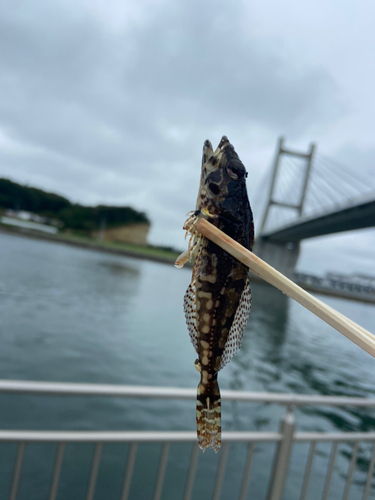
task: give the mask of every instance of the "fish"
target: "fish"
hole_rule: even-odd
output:
[[[195,211],[189,212],[184,228],[190,237],[187,250],[178,257],[175,265],[180,268],[190,260],[194,261],[191,281],[184,297],[184,312],[191,341],[198,356],[194,364],[200,375],[200,380],[197,390],[196,419],[198,444],[203,451],[208,448],[218,451],[221,444],[221,401],[218,380],[218,373],[232,358],[240,348],[251,307],[251,294],[249,272],[248,268],[197,231],[195,227],[200,218],[204,218],[249,250],[253,250],[254,230],[253,217],[247,193],[246,184],[247,172],[237,153],[227,137],[223,136],[214,152],[211,142],[206,140],[203,147],[200,181]]]

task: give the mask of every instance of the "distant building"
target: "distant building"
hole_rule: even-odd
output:
[[[63,226],[62,222],[56,219],[51,218],[42,216],[31,212],[20,210],[6,209],[4,212],[5,216],[10,218],[17,219],[23,221],[31,221],[35,222],[39,224],[45,224],[50,226],[59,227]]]
[[[310,290],[320,292],[329,291],[334,291],[336,295],[341,296],[359,298],[364,298],[366,297],[374,301],[375,295],[375,277],[354,273],[349,275],[338,273],[329,272],[324,277],[320,277],[304,273],[296,272],[294,274],[294,279],[296,283]]]
[[[103,227],[99,230],[92,233],[92,236],[102,241],[108,241],[124,243],[129,243],[143,245],[148,245],[148,235],[150,228],[150,224],[146,223],[135,223],[133,224],[129,224],[113,228],[109,228],[107,229]]]
[[[30,220],[24,220],[12,217],[0,216],[0,223],[3,224],[31,230],[35,231],[39,231],[52,234],[55,234],[59,231],[56,227],[38,223]]]
[[[340,274],[338,273],[333,273],[331,272],[326,274],[326,278],[332,280],[344,282],[351,284],[355,284],[357,285],[364,286],[375,287],[375,276],[371,276],[367,275],[353,273],[349,275]]]

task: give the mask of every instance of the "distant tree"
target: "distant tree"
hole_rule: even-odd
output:
[[[7,179],[0,179],[0,208],[5,208],[28,211],[60,220],[66,228],[82,231],[92,231],[98,229],[104,220],[106,227],[114,227],[132,223],[148,223],[150,222],[145,213],[137,211],[130,207],[119,207],[100,205],[96,207],[89,207],[78,204],[73,204],[67,199],[58,195],[38,189],[18,184]]]
[[[20,185],[9,180],[1,178],[0,181],[0,207],[18,210],[22,210],[45,215],[54,215],[63,209],[71,205],[70,201],[65,198],[64,197],[35,188]]]
[[[66,208],[59,213],[59,217],[66,227],[78,230],[91,231],[99,228],[104,219],[106,227],[114,227],[132,223],[149,223],[149,220],[145,214],[137,211],[130,207],[113,207],[101,205],[96,207],[87,207],[77,204]]]
[[[61,211],[58,215],[59,219],[63,222],[66,228],[70,228],[76,230],[91,231],[97,229],[98,225],[96,224],[94,219],[93,214],[94,209],[90,207],[85,207],[77,204],[66,208]]]
[[[150,222],[148,218],[145,213],[137,211],[130,207],[117,207],[100,205],[96,207],[95,206],[94,210],[96,214],[96,220],[99,221],[102,219],[105,219],[107,226],[116,226],[121,225],[125,220],[129,223],[148,223]]]

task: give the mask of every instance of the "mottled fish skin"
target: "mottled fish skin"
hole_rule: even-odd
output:
[[[252,249],[254,238],[253,218],[246,190],[246,170],[228,139],[224,135],[214,153],[210,141],[205,141],[203,149],[202,168],[196,210],[186,222],[185,227],[192,235],[193,242],[188,255],[194,254],[195,258],[192,279],[185,296],[184,307],[187,324],[191,339],[198,356],[195,365],[201,376],[197,392],[197,432],[199,445],[204,450],[209,446],[217,452],[221,443],[221,410],[220,393],[217,378],[219,371],[239,349],[251,306],[251,297],[248,268],[212,242],[195,232],[194,226],[199,218],[203,217],[248,249]]]

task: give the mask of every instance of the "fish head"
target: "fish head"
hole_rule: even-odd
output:
[[[223,212],[236,217],[240,217],[241,203],[248,203],[246,187],[246,181],[247,173],[245,167],[239,158],[233,146],[229,141],[227,137],[223,136],[216,150],[213,151],[210,141],[205,141],[203,149],[202,166],[200,185],[197,203],[197,209],[205,211],[213,215],[223,215]]]

